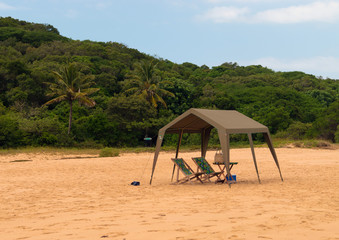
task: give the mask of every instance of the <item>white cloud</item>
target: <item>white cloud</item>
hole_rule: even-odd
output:
[[[205,0],[205,2],[214,4],[227,3],[259,3],[266,2],[270,3],[275,2],[280,2],[284,0]]]
[[[0,10],[13,10],[16,8],[5,3],[0,2]]]
[[[222,0],[206,0],[207,3],[212,3],[214,4],[219,3],[223,3],[228,1]]]
[[[209,9],[199,18],[205,20],[210,20],[217,23],[234,22],[243,22],[254,23],[263,22],[285,24],[311,22],[334,22],[339,20],[339,1],[318,1],[307,4],[290,6],[283,8],[269,9],[255,12],[246,7],[241,7],[219,6]],[[220,3],[225,0],[207,0],[211,3]],[[266,1],[264,0],[236,0],[239,1],[245,1],[249,2],[262,1]]]
[[[109,7],[110,7],[111,4],[107,3],[109,4],[103,2],[99,3],[101,2],[98,3],[94,6],[98,9],[102,9],[100,10],[105,9]]]
[[[64,16],[68,18],[73,19],[77,18],[79,15],[78,11],[71,9],[69,9],[64,12]]]
[[[328,77],[330,78],[339,79],[339,57],[330,57],[318,56],[316,57],[290,60],[286,59],[280,59],[271,57],[258,59],[251,62],[247,65],[260,65],[265,66],[272,69],[276,71],[302,71],[306,73],[315,75],[316,76]]]
[[[331,1],[327,2],[315,2],[310,4],[297,6],[292,6],[285,8],[281,8],[268,10],[257,13],[254,17],[257,21],[263,22],[284,23],[295,23],[316,21],[321,22],[333,22],[339,19],[339,2],[335,1]]]
[[[238,21],[244,18],[245,16],[249,11],[247,8],[224,7],[223,7],[214,7],[198,18],[205,20],[211,20],[218,23],[229,22],[234,21]]]
[[[86,7],[93,8],[94,8],[98,10],[104,10],[108,8],[112,5],[112,2],[104,0],[105,1],[101,0],[102,1],[97,0],[95,1],[91,1],[89,5]]]

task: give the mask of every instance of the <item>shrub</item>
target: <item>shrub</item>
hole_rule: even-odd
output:
[[[335,142],[338,143],[339,143],[339,126],[338,124],[337,129],[335,133]]]
[[[24,145],[24,132],[20,130],[19,125],[19,116],[18,116],[14,114],[8,114],[0,116],[0,148],[16,147]]]
[[[275,136],[279,138],[287,138],[295,140],[300,140],[305,138],[307,134],[307,131],[311,128],[312,124],[310,123],[304,123],[297,121],[290,124],[290,125],[287,129],[283,131],[279,131]]]
[[[106,147],[106,148],[101,149],[99,156],[102,157],[114,157],[119,156],[119,150],[111,148]]]

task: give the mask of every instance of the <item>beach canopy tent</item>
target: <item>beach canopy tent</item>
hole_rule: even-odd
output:
[[[243,133],[248,135],[249,141],[251,148],[254,163],[258,178],[260,184],[260,180],[256,160],[253,144],[252,135],[254,133],[263,133],[266,142],[269,148],[278,169],[282,181],[283,181],[276,153],[273,146],[268,128],[256,121],[234,110],[213,110],[192,108],[187,111],[169,123],[159,130],[155,151],[150,182],[151,185],[156,165],[163,140],[165,134],[178,134],[178,141],[175,158],[179,157],[178,156],[181,140],[184,133],[194,133],[201,134],[201,157],[205,157],[211,130],[216,127],[220,142],[223,159],[228,176],[230,176],[230,149],[229,144],[230,134],[238,134]]]

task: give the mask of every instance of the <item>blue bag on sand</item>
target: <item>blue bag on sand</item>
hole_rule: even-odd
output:
[[[140,182],[136,181],[134,181],[130,184],[134,186],[139,186],[140,184]]]

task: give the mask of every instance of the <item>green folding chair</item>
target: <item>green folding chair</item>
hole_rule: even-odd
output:
[[[184,176],[183,178],[179,179],[179,174],[177,174],[177,179],[176,183],[181,183],[190,182],[193,180],[197,180],[203,183],[200,177],[204,173],[195,173],[187,163],[181,158],[173,158],[171,159],[181,172]]]
[[[221,181],[223,180],[219,177],[221,176],[223,172],[216,172],[210,165],[206,160],[205,158],[201,157],[194,157],[196,158],[192,158],[192,159],[197,166],[198,170],[196,171],[199,172],[203,173],[203,180],[207,180],[210,181],[210,178],[215,177],[219,178],[218,179],[217,181]]]

